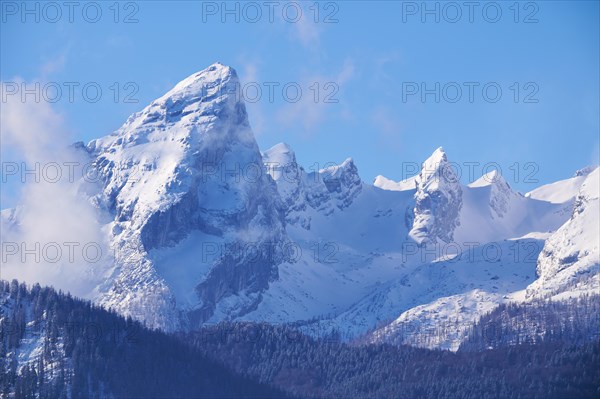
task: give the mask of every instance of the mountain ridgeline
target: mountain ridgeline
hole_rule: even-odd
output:
[[[94,183],[75,187],[85,206],[92,206],[98,219],[88,226],[104,255],[99,261],[70,264],[68,258],[29,266],[26,274],[18,252],[2,265],[4,279],[40,277],[28,283],[45,283],[68,292],[82,286],[77,295],[152,327],[169,332],[188,331],[223,321],[286,323],[314,322],[305,331],[337,330],[348,341],[380,328],[372,337],[383,342],[418,344],[419,336],[446,329],[447,334],[426,347],[458,350],[468,326],[495,307],[505,303],[574,297],[599,291],[598,230],[590,221],[598,218],[598,168],[583,169],[572,178],[541,187],[524,195],[514,191],[496,169],[467,185],[461,182],[447,153],[440,147],[422,163],[419,173],[398,183],[379,175],[372,185],[363,181],[353,158],[309,172],[298,164],[293,148],[283,142],[261,152],[252,132],[235,69],[218,63],[186,78],[161,97],[133,115],[113,134],[72,147],[79,158],[85,159],[98,177]],[[39,213],[29,205],[1,211],[2,243],[40,241],[21,231],[22,221],[33,221]],[[80,276],[53,274],[46,270],[76,270]],[[413,332],[398,339],[396,332],[408,328]],[[490,259],[490,246],[498,253]]]

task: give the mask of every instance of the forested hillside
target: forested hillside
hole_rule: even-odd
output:
[[[301,397],[347,398],[351,397],[408,398],[596,398],[600,392],[600,345],[598,341],[577,345],[556,342],[533,345],[527,344],[477,352],[453,352],[386,345],[351,346],[332,339],[318,341],[300,334],[290,327],[238,323],[234,324],[223,324],[188,335],[186,339],[209,355],[227,364],[234,369],[262,382],[284,388]]]
[[[600,295],[583,296],[562,301],[537,301],[518,304],[503,304],[490,313],[482,317],[472,328],[469,336],[461,346],[460,350],[476,351],[485,349],[524,344],[535,344],[551,342],[581,345],[600,340]]]
[[[130,398],[135,397],[192,398],[232,397],[387,398],[596,398],[600,392],[600,342],[592,335],[598,298],[585,298],[566,304],[546,303],[524,309],[510,305],[489,315],[478,325],[474,326],[470,349],[453,352],[384,345],[362,345],[342,343],[336,335],[318,340],[302,334],[291,326],[244,323],[224,323],[175,336],[148,329],[138,323],[63,293],[36,285],[30,288],[15,281],[0,283],[0,397],[21,398]],[[553,332],[538,340],[490,341],[484,331],[492,324],[507,334],[516,318],[526,319],[528,325],[539,327],[540,331],[552,327]],[[493,350],[475,350],[476,345],[492,345],[503,344]],[[581,337],[570,343],[568,336]]]
[[[24,284],[0,282],[0,390],[2,397],[27,398],[131,398],[136,397],[155,398],[200,397],[204,398],[223,397],[283,397],[283,393],[236,375],[205,356],[198,350],[184,344],[172,336],[145,328],[138,323],[49,288],[42,288],[37,284],[30,289]]]

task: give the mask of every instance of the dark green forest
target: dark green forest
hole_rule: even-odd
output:
[[[4,361],[0,376],[1,396],[6,397],[13,391],[15,398],[171,398],[183,397],[192,398],[253,397],[257,398],[282,397],[284,393],[235,374],[173,336],[147,329],[140,324],[63,293],[36,285],[31,288],[14,282],[0,282],[0,296],[5,303],[1,306],[0,337],[1,341],[0,352]],[[19,365],[14,355],[25,335],[34,335],[43,342],[41,357],[33,364]]]
[[[217,358],[234,369],[258,380],[283,388],[300,397],[351,398],[597,398],[600,393],[600,343],[592,342],[582,345],[555,342],[541,343],[537,345],[525,344],[478,352],[461,351],[454,353],[447,351],[422,349],[405,346],[377,345],[352,346],[342,343],[318,341],[300,334],[288,327],[239,323],[217,326],[211,331],[203,331],[188,335],[188,339],[210,356]]]
[[[473,326],[469,341],[456,353],[390,345],[361,345],[341,342],[335,337],[317,340],[302,334],[292,327],[247,323],[224,323],[197,331],[172,335],[148,329],[139,323],[50,288],[32,287],[15,282],[0,282],[0,351],[1,355],[0,392],[1,397],[28,398],[131,398],[135,397],[166,398],[298,397],[310,398],[597,398],[600,394],[600,342],[594,333],[598,320],[598,297],[588,297],[558,305],[550,302],[531,305],[526,309],[515,305],[500,307]],[[526,320],[525,328],[517,327]],[[39,351],[32,357],[32,349]]]

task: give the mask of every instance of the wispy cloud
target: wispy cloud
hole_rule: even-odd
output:
[[[390,52],[385,53],[378,56],[373,60],[374,72],[369,77],[375,80],[375,83],[383,84],[387,85],[395,79],[395,75],[389,72],[389,67],[398,64],[401,59],[398,49]]]
[[[254,58],[250,59],[244,56],[239,58],[239,64],[241,68],[238,72],[241,86],[257,84],[264,90],[265,88],[260,81],[259,71],[259,67],[261,63],[260,59]],[[246,102],[246,106],[255,136],[260,136],[264,131],[267,125],[265,112],[261,104],[264,99],[260,99],[259,101],[251,102]]]
[[[4,253],[0,270],[4,279],[16,278],[30,283],[37,282],[69,290],[77,295],[90,297],[90,291],[102,278],[101,262],[89,263],[83,246],[106,248],[97,219],[96,210],[82,193],[85,183],[76,177],[82,177],[81,167],[86,163],[85,155],[69,146],[71,138],[63,116],[59,114],[46,102],[22,101],[21,96],[9,96],[3,104],[0,125],[2,143],[26,162],[19,169],[26,167],[29,171],[20,198],[18,212],[18,229],[4,230],[1,238]],[[13,251],[16,244],[19,248],[17,253],[10,256],[6,255],[7,244]],[[25,249],[36,253],[22,259]],[[69,163],[79,164],[70,174]],[[72,243],[75,248],[72,258],[68,243]],[[13,81],[23,82],[22,78]],[[55,260],[60,249],[59,259]]]
[[[56,57],[45,62],[41,67],[41,72],[42,76],[48,76],[56,73],[63,70],[66,64],[67,56],[66,52],[65,52]]]
[[[287,103],[279,112],[277,117],[280,123],[288,127],[294,125],[298,125],[302,126],[304,134],[310,135],[314,132],[316,127],[325,119],[327,115],[331,115],[336,106],[344,100],[340,98],[342,89],[349,81],[355,77],[356,71],[354,64],[349,58],[344,63],[339,72],[334,75],[313,75],[305,79],[298,83],[303,90],[301,98],[296,102]],[[342,105],[342,113],[345,108]]]
[[[53,75],[63,71],[66,68],[69,54],[71,48],[71,44],[67,44],[56,54],[44,60],[40,67],[40,79],[43,81],[47,80]]]
[[[322,25],[314,22],[314,21],[305,9],[302,16],[298,22],[292,24],[293,26],[293,37],[297,40],[307,49],[316,52],[320,47],[321,43]]]

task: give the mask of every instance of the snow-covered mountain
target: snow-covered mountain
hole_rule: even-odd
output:
[[[239,82],[234,69],[215,63],[208,68],[187,78],[142,110],[130,116],[124,125],[112,134],[77,147],[95,168],[101,187],[89,197],[102,215],[103,230],[109,247],[105,263],[112,265],[105,282],[90,294],[98,303],[144,321],[151,326],[171,330],[195,326],[210,317],[216,304],[230,296],[248,295],[245,306],[252,307],[258,296],[278,275],[277,264],[281,255],[281,244],[286,242],[284,210],[274,182],[264,170],[261,155],[248,122],[245,106],[238,94]],[[7,211],[7,222],[13,218]]]
[[[315,336],[337,330],[348,340],[368,334],[366,340],[456,349],[474,321],[503,302],[596,291],[599,276],[598,245],[598,169],[581,171],[571,179],[544,186],[524,195],[514,191],[496,170],[467,185],[461,184],[446,153],[439,147],[423,164],[419,174],[399,183],[379,175],[371,185],[362,181],[358,167],[350,157],[337,165],[310,173],[298,164],[292,147],[282,143],[260,153],[250,127],[234,69],[216,64],[181,81],[169,92],[129,118],[121,128],[110,135],[75,148],[94,165],[100,183],[84,192],[98,213],[101,232],[111,250],[103,279],[88,296],[98,303],[170,332],[224,320],[246,320],[296,324]],[[2,231],[18,229],[19,210],[2,211]],[[2,278],[11,278],[11,267],[4,269]]]
[[[90,143],[88,148],[104,180],[104,189],[98,196],[98,202],[115,216],[110,225],[111,241],[120,248],[136,248],[135,263],[119,264],[111,288],[101,296],[100,302],[129,314],[141,311],[144,319],[156,313],[169,314],[169,319],[152,321],[159,328],[178,329],[181,322],[193,326],[206,320],[213,312],[216,303],[232,295],[261,293],[278,276],[277,265],[281,250],[278,245],[286,240],[283,208],[274,183],[264,171],[261,155],[249,125],[244,104],[238,94],[239,82],[234,69],[215,63],[207,69],[189,77],[140,112],[135,114],[114,134]],[[252,297],[243,305],[251,308],[259,297]],[[250,244],[255,251],[245,251]]]
[[[568,220],[572,207],[573,190],[579,189],[581,178],[576,177],[563,183],[565,201],[549,201],[519,194],[494,170],[467,186],[460,184],[451,170],[445,171],[450,163],[443,149],[437,149],[423,165],[423,171],[415,177],[399,183],[380,177],[377,181],[391,184],[385,190],[362,182],[361,189],[352,191],[350,206],[330,212],[311,205],[301,178],[284,180],[278,171],[273,176],[281,193],[297,192],[289,212],[287,231],[291,240],[299,246],[301,255],[294,263],[284,262],[279,266],[280,278],[271,285],[256,310],[243,317],[247,320],[281,322],[302,322],[307,332],[317,335],[339,330],[345,338],[357,337],[378,326],[385,326],[371,334],[372,340],[457,349],[471,324],[503,302],[525,300],[525,290],[536,278],[536,261],[546,238]],[[302,176],[302,168],[297,165],[290,146],[280,144],[264,152],[267,164],[279,159],[283,165],[288,158],[273,155],[282,153],[291,156],[287,176]],[[417,242],[415,231],[426,239]],[[299,221],[310,220],[310,228]],[[398,341],[398,331],[403,333]]]
[[[569,220],[553,234],[548,239],[538,260],[537,269],[538,279],[527,290],[527,297],[558,298],[575,297],[583,293],[600,293],[600,253],[599,218],[600,212],[599,197],[600,177],[598,167],[586,176],[576,197],[572,214]]]
[[[587,178],[578,173],[573,178],[541,187],[523,196],[513,192],[505,181],[495,172],[486,175],[468,186],[464,193],[468,199],[460,219],[477,221],[480,225],[469,232],[463,227],[458,236],[460,240],[472,239],[472,233],[481,232],[484,244],[466,253],[472,257],[468,261],[462,256],[452,265],[447,261],[442,264],[441,270],[452,269],[447,277],[439,279],[445,285],[460,283],[464,287],[449,296],[441,295],[431,302],[427,301],[402,313],[394,321],[370,333],[367,339],[373,342],[403,343],[433,348],[438,347],[455,350],[467,336],[471,324],[496,307],[499,303],[529,301],[541,298],[567,299],[584,294],[599,294],[600,260],[598,256],[599,229],[598,190],[598,167]],[[469,273],[464,280],[456,280],[460,273]],[[441,291],[436,289],[434,294],[438,296]],[[437,273],[442,273],[438,265]]]

